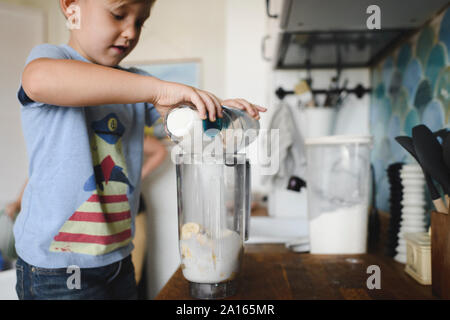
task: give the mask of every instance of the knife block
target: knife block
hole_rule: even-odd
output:
[[[432,266],[432,290],[435,295],[443,299],[450,299],[450,215],[434,211],[431,214],[431,244]]]

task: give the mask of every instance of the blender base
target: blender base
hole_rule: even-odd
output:
[[[236,294],[237,288],[236,281],[232,280],[232,281],[214,284],[204,283],[199,283],[189,282],[189,290],[191,297],[199,299],[208,299],[206,300],[215,299],[223,299],[231,296]]]

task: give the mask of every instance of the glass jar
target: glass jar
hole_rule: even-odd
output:
[[[260,125],[258,120],[251,118],[249,114],[244,111],[226,106],[222,106],[223,110],[223,118],[218,118],[213,122],[208,119],[203,120],[200,118],[198,112],[194,107],[186,106],[182,106],[170,110],[166,115],[164,121],[166,132],[170,139],[180,145],[183,150],[188,153],[202,153],[212,142],[219,143],[219,147],[224,149],[220,152],[231,153],[237,153],[246,147],[256,139],[259,133]]]

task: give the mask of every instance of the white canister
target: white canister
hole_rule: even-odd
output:
[[[307,175],[308,213],[311,254],[360,254],[366,252],[367,242],[368,214],[370,182],[370,153],[372,138],[368,136],[330,136],[326,137],[306,139],[307,153]]]

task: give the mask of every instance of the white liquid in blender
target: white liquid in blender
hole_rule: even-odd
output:
[[[207,232],[203,233],[194,234],[188,239],[180,240],[180,247],[182,256],[183,272],[184,277],[191,282],[202,283],[217,283],[233,279],[239,270],[240,264],[240,255],[242,247],[242,242],[239,234],[228,229],[222,231],[220,236],[212,240]]]
[[[201,219],[202,223],[187,223],[182,227],[180,245],[184,277],[191,282],[204,283],[218,283],[224,281],[230,280],[236,275],[239,270],[242,245],[241,236],[236,232],[227,228],[226,213],[224,194],[224,181],[223,166],[214,164],[203,164],[197,168],[195,181],[198,185],[194,197],[196,197],[202,213],[198,219]]]

